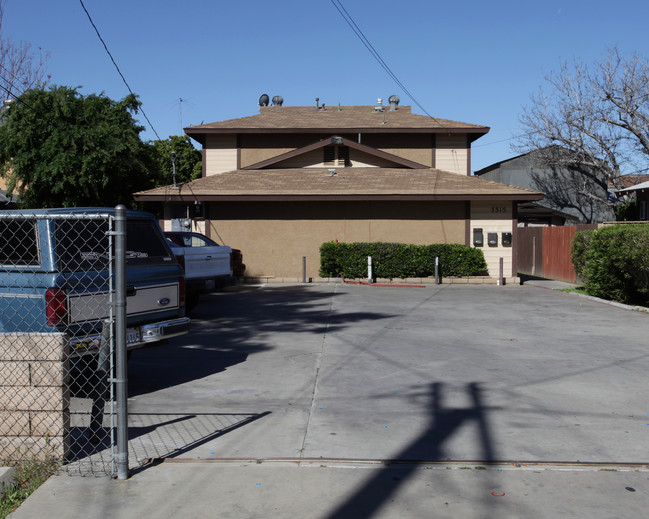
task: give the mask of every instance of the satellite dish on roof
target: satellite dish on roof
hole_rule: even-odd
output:
[[[280,96],[277,95],[273,97],[272,101],[274,106],[282,106],[283,104],[283,98]]]
[[[267,94],[262,94],[259,99],[259,105],[262,106],[268,106],[270,98],[269,97]]]

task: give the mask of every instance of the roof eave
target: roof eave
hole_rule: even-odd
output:
[[[447,128],[438,127],[398,127],[385,125],[385,127],[317,127],[265,128],[217,128],[195,127],[187,127],[183,129],[185,133],[195,138],[194,135],[217,134],[231,134],[278,133],[282,134],[293,133],[425,133],[448,134],[469,134],[481,136],[487,134],[491,128],[487,127]]]
[[[518,202],[535,201],[543,199],[544,195],[535,193],[525,194],[403,194],[272,194],[263,195],[253,194],[221,194],[174,193],[170,192],[161,194],[134,194],[135,201],[142,202],[223,202],[229,201],[248,202],[309,201],[476,201],[487,200],[514,201]]]

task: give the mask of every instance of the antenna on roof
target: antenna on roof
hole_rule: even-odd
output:
[[[262,94],[259,99],[259,103],[258,101],[259,106],[268,106],[269,102],[269,96],[266,94]]]

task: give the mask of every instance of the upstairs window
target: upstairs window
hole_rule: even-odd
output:
[[[335,146],[327,146],[322,149],[324,150],[323,161],[325,166],[346,167],[351,166],[349,155],[349,147],[341,145]]]

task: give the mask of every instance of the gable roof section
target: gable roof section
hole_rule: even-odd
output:
[[[349,139],[342,137],[333,135],[331,138],[322,140],[312,144],[242,168],[245,170],[264,169],[270,166],[279,164],[284,161],[320,148],[332,145],[344,145],[348,147],[388,161],[392,161],[395,165],[413,169],[427,169],[425,165],[399,157],[393,154],[381,151],[369,146],[357,143]]]
[[[386,107],[383,111],[376,111],[374,106],[347,106],[322,108],[298,106],[262,106],[258,115],[186,127],[184,131],[193,138],[204,144],[204,135],[208,134],[231,133],[337,133],[341,132],[364,133],[468,133],[470,140],[474,140],[489,132],[489,127],[414,114],[409,106],[401,106],[393,111]]]
[[[649,189],[649,181],[647,181],[632,186],[624,189],[619,190],[616,192],[629,192],[638,191],[646,189]]]
[[[445,200],[449,201],[472,200],[504,200],[533,201],[543,199],[543,193],[469,176],[459,175],[434,169],[416,170],[397,168],[338,168],[333,176],[326,168],[296,169],[237,170],[199,179],[176,187],[166,186],[134,194],[136,201],[278,201],[389,200]]]

